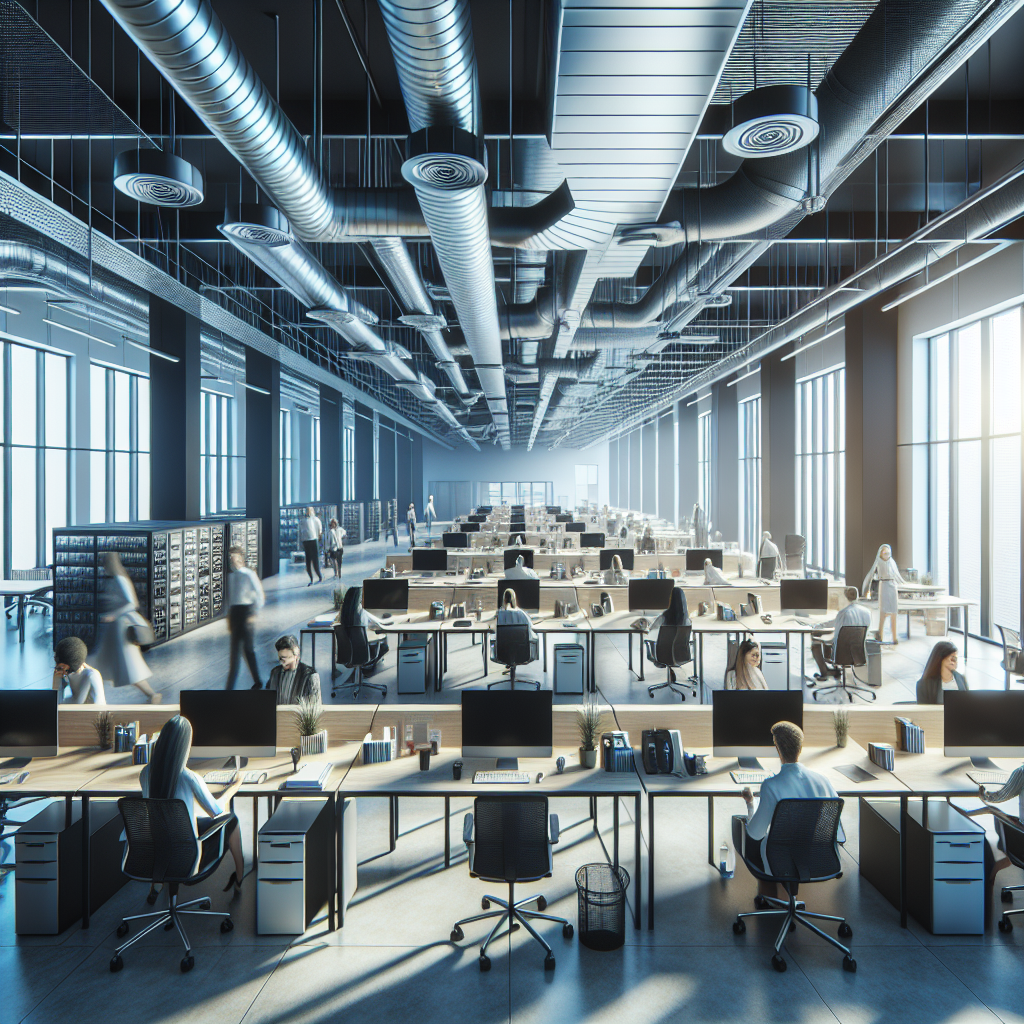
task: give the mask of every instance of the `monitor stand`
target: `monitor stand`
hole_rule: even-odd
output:
[[[740,756],[738,758],[738,762],[741,769],[755,771],[763,771],[765,770],[759,761],[756,757],[748,757]]]
[[[496,770],[507,770],[514,771],[519,769],[518,757],[501,757],[496,759]]]
[[[996,771],[997,772],[1001,770],[997,764],[987,757],[983,756],[971,756],[970,759],[973,768]]]
[[[228,770],[234,770],[239,771],[245,768],[248,763],[248,757],[237,755],[229,756],[225,762],[223,767]]]
[[[15,757],[0,763],[0,770],[13,770],[26,767],[32,759],[31,757]]]

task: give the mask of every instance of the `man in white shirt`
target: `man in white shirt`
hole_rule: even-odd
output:
[[[537,579],[538,575],[533,569],[526,567],[523,555],[518,555],[514,565],[505,570],[504,575],[504,579]]]
[[[747,815],[733,817],[733,837],[736,851],[743,850],[746,858],[764,870],[771,870],[765,855],[767,837],[776,805],[780,800],[795,798],[837,798],[836,792],[826,777],[798,763],[804,740],[803,731],[793,723],[783,721],[775,724],[770,731],[781,762],[780,773],[768,777],[760,786],[759,801],[755,811],[750,787],[743,788],[742,796],[747,806]],[[776,883],[759,882],[759,895],[776,897]],[[838,841],[845,842],[845,835],[840,824]]]
[[[71,702],[79,704],[106,704],[101,673],[86,663],[87,646],[80,638],[72,636],[63,638],[56,644],[54,652],[55,669],[53,675],[53,688],[61,695],[65,685],[70,686],[72,694]]]
[[[830,643],[833,649],[830,653],[834,656],[835,651],[834,646],[842,626],[870,626],[870,611],[858,603],[859,591],[854,585],[844,589],[845,604],[830,623],[823,623],[820,629],[815,630],[812,634],[811,653],[819,669],[815,676],[816,681],[823,682],[831,676],[838,677],[841,673],[828,671],[825,664],[824,647],[826,643]]]
[[[234,688],[243,651],[253,680],[253,689],[258,689],[262,686],[254,648],[254,628],[255,616],[264,605],[265,595],[259,579],[253,571],[246,566],[244,551],[239,547],[230,547],[229,558],[232,569],[227,578],[228,626],[231,638],[229,669],[226,687],[229,691]]]
[[[308,586],[313,585],[313,570],[315,569],[319,582],[323,581],[319,563],[319,543],[323,530],[322,523],[316,515],[312,507],[307,507],[305,518],[300,521],[298,528],[298,538],[302,545],[305,555],[305,565],[309,580]]]

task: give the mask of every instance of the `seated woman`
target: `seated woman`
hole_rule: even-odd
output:
[[[647,554],[652,554],[656,553],[656,546],[652,527],[648,525],[644,529],[640,544],[640,553]]]
[[[497,610],[496,625],[526,625],[529,630],[530,641],[536,642],[538,638],[534,630],[532,621],[527,613],[519,608],[515,591],[510,588],[503,591],[502,606]]]
[[[968,685],[963,675],[957,671],[958,661],[958,651],[955,645],[948,641],[939,641],[933,648],[921,677],[917,683],[916,696],[917,704],[943,704],[943,690],[955,688],[964,691],[968,690]]]
[[[361,601],[362,587],[354,586],[347,589],[344,596],[342,607],[335,621],[346,628],[362,627],[368,631],[383,628],[384,622],[363,608]],[[370,652],[370,660],[363,668],[364,675],[372,673],[389,650],[386,636],[371,639],[368,634],[368,641]]]
[[[764,690],[769,689],[760,668],[761,656],[760,647],[754,640],[747,638],[741,642],[737,650],[735,666],[727,671],[725,678],[725,690]]]
[[[619,555],[612,556],[611,566],[604,573],[603,581],[605,585],[614,586],[628,586],[628,578],[626,575]]]
[[[219,801],[214,797],[202,778],[186,767],[192,743],[192,728],[190,722],[179,715],[172,718],[161,728],[148,763],[141,769],[140,782],[143,797],[155,799],[177,799],[185,802],[196,836],[200,835],[209,825],[210,819],[225,813],[224,806],[230,806],[231,799],[241,785],[241,777],[221,792]],[[237,817],[225,827],[225,835],[234,864],[234,870],[224,890],[240,891],[244,868]],[[197,817],[195,807],[197,801],[209,817]],[[156,890],[154,886],[150,892],[149,903],[155,902]]]

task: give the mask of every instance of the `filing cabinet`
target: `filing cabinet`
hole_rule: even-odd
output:
[[[582,645],[574,644],[554,644],[553,690],[555,693],[580,694],[584,693],[585,663],[586,650]]]
[[[435,676],[435,646],[430,633],[412,633],[404,636],[399,645],[397,653],[397,689],[399,694],[412,693],[423,694],[428,690]]]

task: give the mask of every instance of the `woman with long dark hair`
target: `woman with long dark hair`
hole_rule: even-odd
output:
[[[735,666],[727,671],[725,678],[725,689],[730,690],[764,690],[768,689],[767,683],[760,669],[761,653],[759,645],[752,639],[748,637],[741,642],[737,650]]]
[[[964,676],[957,671],[958,661],[958,648],[950,641],[940,641],[935,644],[916,687],[917,704],[944,704],[943,689],[955,687],[966,692],[968,686]]]

